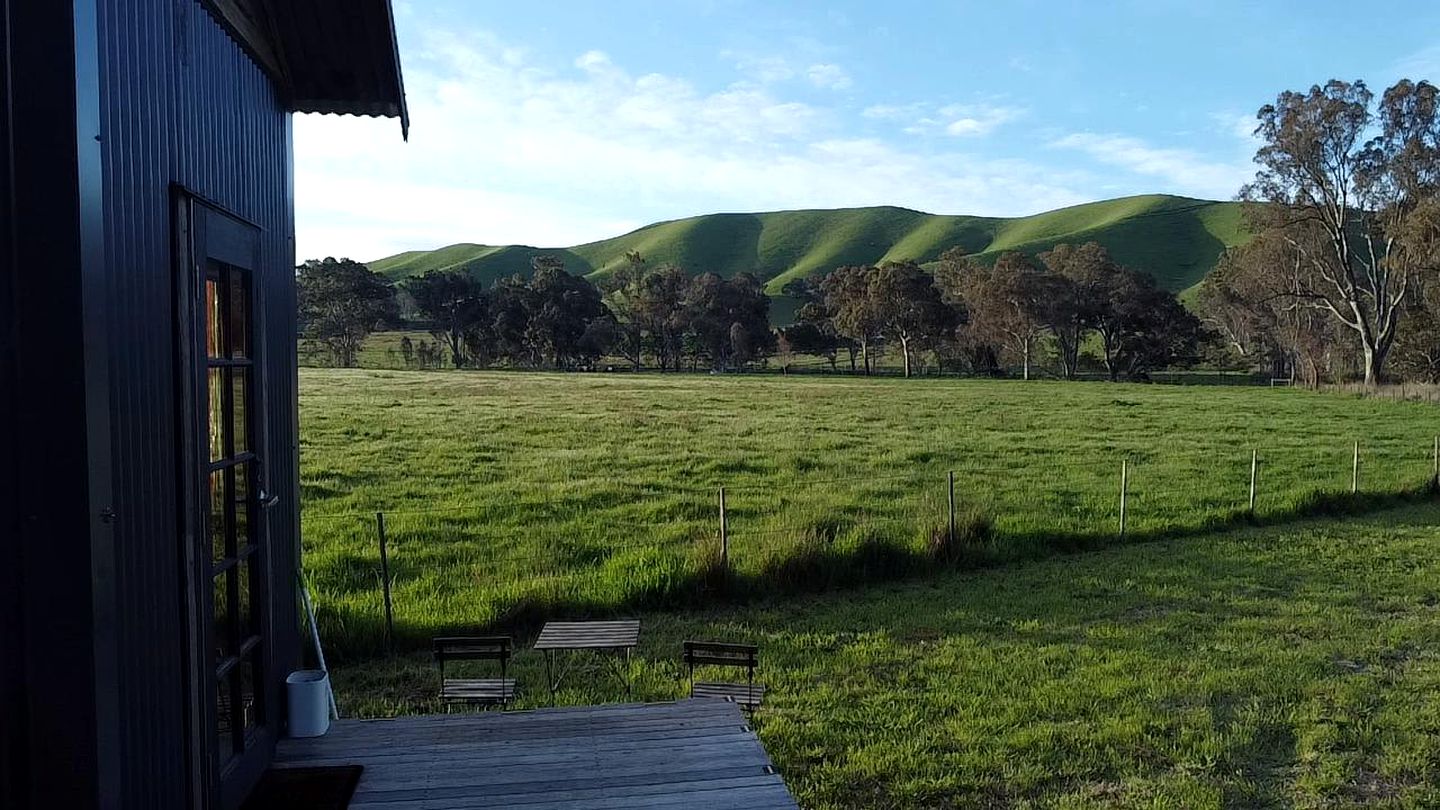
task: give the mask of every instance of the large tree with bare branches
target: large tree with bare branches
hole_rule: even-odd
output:
[[[1386,91],[1377,106],[1364,82],[1331,81],[1306,92],[1286,92],[1259,111],[1256,134],[1264,141],[1254,160],[1261,166],[1254,181],[1241,189],[1243,199],[1267,204],[1253,208],[1252,228],[1279,232],[1295,252],[1300,271],[1287,305],[1323,310],[1355,338],[1367,385],[1378,381],[1397,335],[1407,299],[1421,275],[1436,269],[1434,245],[1440,225],[1435,199],[1440,183],[1440,118],[1437,114],[1437,88],[1426,82],[1401,81]],[[1293,233],[1316,228],[1324,235],[1319,249]]]

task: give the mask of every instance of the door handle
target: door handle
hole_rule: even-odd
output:
[[[279,495],[267,492],[266,486],[264,480],[263,468],[257,468],[256,492],[256,502],[260,509],[268,509],[275,506],[279,503],[280,499]]]

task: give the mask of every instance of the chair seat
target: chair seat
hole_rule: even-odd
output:
[[[760,704],[766,689],[762,684],[750,685],[743,683],[705,682],[695,682],[692,689],[692,698],[716,698],[729,700],[747,708],[754,708]]]
[[[443,700],[482,703],[504,703],[509,701],[515,694],[516,678],[489,678],[487,679],[447,679],[443,682],[440,696]]]

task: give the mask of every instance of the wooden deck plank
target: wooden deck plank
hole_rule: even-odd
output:
[[[369,749],[386,746],[407,745],[440,745],[470,743],[481,745],[491,741],[520,742],[530,740],[556,741],[566,739],[582,739],[619,735],[631,735],[655,732],[726,728],[737,730],[747,728],[746,724],[725,718],[698,718],[689,717],[652,721],[553,727],[504,733],[471,733],[462,726],[430,731],[416,731],[406,734],[387,733],[368,736],[341,738],[333,744],[327,745],[314,741],[287,749],[300,757],[313,750],[343,748],[346,741],[353,740]],[[724,701],[714,701],[718,704],[735,706]]]
[[[575,808],[593,808],[597,810],[610,810],[614,808],[685,808],[689,810],[732,810],[737,807],[752,810],[793,810],[797,806],[782,784],[760,785],[747,784],[710,789],[686,790],[614,796],[601,795],[556,799],[518,804],[496,804],[464,799],[440,799],[404,806],[405,810],[468,810],[472,808],[518,807],[527,810],[571,810]],[[394,804],[351,803],[352,810],[393,810]]]
[[[722,701],[695,701],[695,709],[677,712],[660,705],[654,713],[628,713],[624,716],[604,716],[584,714],[569,720],[562,715],[547,714],[543,722],[527,723],[508,722],[513,716],[488,713],[483,715],[437,716],[431,724],[422,719],[371,721],[339,721],[325,737],[285,741],[281,748],[280,757],[301,757],[314,750],[341,750],[352,742],[366,749],[395,745],[486,743],[495,741],[518,742],[529,740],[555,741],[560,739],[663,732],[684,732],[691,729],[738,729],[749,728],[732,706]]]
[[[364,794],[365,801],[417,801],[427,799],[452,799],[473,798],[479,800],[522,803],[526,797],[551,792],[563,793],[573,791],[593,793],[597,795],[639,789],[646,786],[661,788],[668,785],[687,785],[737,779],[769,779],[778,783],[778,777],[750,765],[723,767],[709,767],[701,769],[678,769],[659,774],[616,776],[596,785],[591,779],[549,780],[542,783],[524,784],[525,790],[498,797],[468,786],[418,787],[381,791],[370,791]]]
[[[646,704],[632,703],[577,707],[551,707],[522,711],[459,712],[443,714],[367,720],[340,720],[333,723],[327,738],[343,736],[352,732],[370,736],[379,728],[404,729],[410,727],[432,728],[451,724],[480,729],[504,725],[523,725],[553,722],[562,725],[573,725],[579,720],[587,718],[602,719],[618,719],[638,713],[649,719],[667,716],[697,716],[709,714],[715,707],[685,699],[679,701]]]
[[[371,768],[388,765],[387,774],[379,770],[369,784],[376,786],[410,782],[422,774],[428,774],[432,784],[496,784],[554,777],[569,767],[581,767],[607,761],[607,773],[615,775],[644,774],[660,763],[674,767],[693,762],[701,765],[711,762],[728,765],[753,764],[762,769],[770,763],[762,751],[749,751],[738,747],[733,740],[706,746],[610,752],[603,758],[586,751],[540,752],[528,756],[463,760],[432,761],[428,763],[390,763],[380,760],[352,760]]]
[[[352,733],[370,737],[385,729],[392,729],[404,733],[411,729],[439,729],[449,726],[465,727],[475,733],[490,729],[511,729],[527,726],[543,726],[550,723],[559,726],[572,726],[578,723],[614,721],[620,722],[634,720],[637,716],[649,719],[697,717],[707,717],[714,714],[713,706],[702,704],[680,707],[676,704],[657,704],[654,711],[630,706],[624,711],[594,712],[579,710],[576,716],[570,717],[562,710],[464,712],[418,717],[381,720],[340,720],[333,724],[330,734],[340,738]]]
[[[337,764],[342,761],[394,765],[462,759],[466,761],[512,759],[528,756],[562,755],[566,750],[582,750],[535,741],[521,744],[489,743],[479,746],[462,743],[439,746],[389,746],[372,750],[343,752],[327,754],[322,751],[305,758],[305,765]],[[636,752],[651,749],[673,750],[707,745],[744,743],[755,740],[751,732],[704,729],[691,734],[660,733],[596,738],[588,750],[595,755],[609,755],[613,752]]]
[[[726,791],[740,788],[763,787],[776,787],[774,777],[768,775],[709,779],[696,782],[653,783],[590,789],[566,789],[529,793],[512,797],[470,796],[444,796],[434,795],[407,806],[407,810],[423,810],[442,807],[454,810],[482,810],[499,806],[522,807],[532,810],[537,805],[567,802],[580,806],[600,800],[649,797],[669,794],[686,789],[693,784],[703,785],[704,789]],[[352,803],[351,810],[364,810],[368,808],[383,810],[389,802],[368,802],[364,804]]]
[[[653,761],[680,763],[689,760],[704,761],[705,756],[714,755],[721,764],[744,762],[763,766],[771,764],[756,740],[751,738],[744,740],[724,740],[706,745],[698,745],[628,749],[624,748],[601,752],[578,748],[538,751],[515,755],[466,758],[458,755],[416,763],[395,762],[382,759],[356,760],[359,764],[369,763],[387,770],[388,774],[377,770],[376,780],[393,778],[410,779],[420,772],[434,772],[445,778],[471,779],[489,782],[526,778],[530,770],[547,769],[553,774],[558,764],[615,761],[620,769],[649,765]],[[459,763],[466,763],[463,773],[451,774]]]
[[[714,700],[684,700],[665,704],[633,704],[509,713],[494,712],[367,721],[339,721],[327,737],[282,741],[277,752],[277,767],[353,763],[366,766],[351,806],[357,810],[425,810],[514,807],[536,810],[587,807],[683,808],[689,810],[725,807],[796,808],[781,778],[770,769],[770,760],[734,703]]]

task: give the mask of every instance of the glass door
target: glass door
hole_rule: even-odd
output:
[[[252,439],[254,364],[250,355],[252,298],[250,272],[212,259],[207,262],[204,292],[206,421],[208,453],[207,477],[208,503],[205,546],[209,551],[210,641],[215,689],[215,757],[222,779],[234,759],[254,745],[254,734],[265,718],[262,663],[260,607],[264,605],[257,512],[257,457]]]
[[[180,201],[178,217],[186,259],[182,262],[185,309],[181,368],[191,369],[182,410],[186,424],[187,515],[183,553],[189,574],[191,734],[195,801],[207,807],[236,808],[269,762],[273,753],[275,720],[267,635],[267,550],[262,511],[273,502],[263,491],[264,410],[262,404],[263,362],[258,349],[256,255],[259,233],[254,227],[188,198]]]

